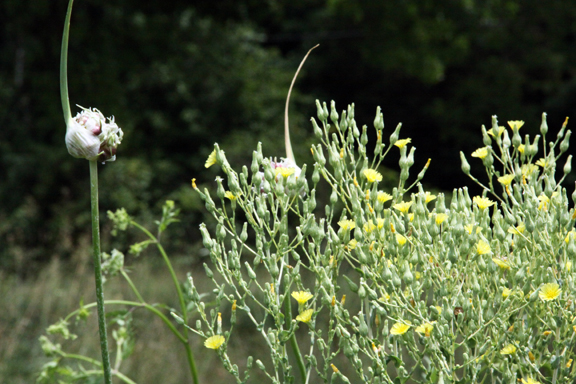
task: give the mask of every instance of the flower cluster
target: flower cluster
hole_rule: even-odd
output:
[[[105,162],[115,160],[116,151],[123,138],[123,132],[114,121],[114,117],[106,119],[102,113],[96,108],[88,109],[80,107],[82,111],[68,121],[65,142],[69,153],[74,157]]]

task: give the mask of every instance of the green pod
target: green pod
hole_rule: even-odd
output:
[[[206,263],[203,264],[206,274],[206,276],[210,279],[214,278],[213,277],[213,273],[209,267],[208,267]]]
[[[358,285],[351,280],[348,276],[344,275],[343,276],[348,285],[350,290],[355,293],[357,293],[359,289]]]

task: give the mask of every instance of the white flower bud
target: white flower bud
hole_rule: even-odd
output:
[[[106,119],[100,111],[94,108],[88,109],[80,107],[84,110],[68,121],[65,140],[68,151],[73,157],[82,158],[89,160],[110,161],[114,161],[117,146],[121,143],[123,136],[123,132],[116,124],[113,117]]]

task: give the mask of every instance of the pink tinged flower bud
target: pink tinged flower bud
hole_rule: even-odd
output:
[[[109,161],[115,161],[116,147],[121,143],[123,136],[123,131],[118,127],[113,118],[106,119],[102,113],[96,109],[87,109],[80,107],[84,109],[68,122],[65,140],[68,150],[71,155],[77,158],[83,158],[88,160]]]

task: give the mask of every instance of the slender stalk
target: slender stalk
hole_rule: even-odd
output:
[[[169,271],[177,292],[181,309],[181,313],[184,324],[188,324],[188,318],[187,309],[182,290],[180,284],[170,261],[163,247],[157,238],[145,228],[133,221],[132,224],[146,234],[150,239],[154,241]],[[198,384],[199,382],[196,365],[188,339],[188,329],[184,326],[183,334],[183,338],[182,342],[186,351],[188,363],[194,384]]]
[[[100,343],[102,358],[102,366],[105,384],[111,384],[111,369],[108,348],[104,302],[103,286],[101,266],[101,253],[100,242],[99,219],[98,196],[98,185],[97,162],[93,160],[89,161],[90,167],[91,212],[92,214],[92,227],[93,255],[96,289],[96,295],[98,318]]]
[[[295,356],[301,377],[303,383],[306,378],[306,370],[304,361],[301,353],[296,339],[295,332],[293,332],[290,338],[291,347]],[[290,326],[290,322],[292,318],[292,313],[290,300],[290,296],[286,295],[285,302],[286,324],[288,328]]]
[[[67,125],[71,117],[71,110],[69,102],[68,88],[67,73],[67,56],[68,50],[69,30],[70,22],[73,0],[70,0],[68,6],[65,22],[62,43],[61,49],[60,66],[60,86],[61,100],[64,118]]]

